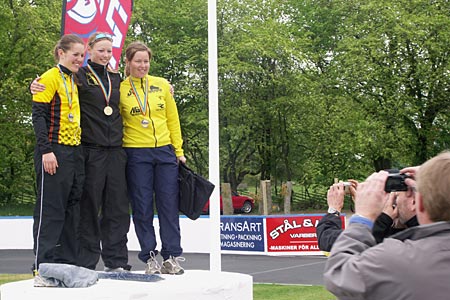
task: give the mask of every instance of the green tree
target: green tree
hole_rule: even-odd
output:
[[[291,87],[299,84],[302,71],[299,67],[305,59],[300,47],[304,42],[304,35],[295,35],[291,17],[292,9],[288,2],[274,1],[257,2],[253,1],[225,1],[220,3],[219,24],[219,61],[220,95],[221,144],[225,147],[222,156],[225,160],[222,171],[224,178],[230,181],[234,190],[245,174],[260,174],[260,179],[270,179],[275,175],[290,181],[293,176],[293,166],[291,146],[297,140],[292,131],[292,123],[298,108],[294,100],[297,90]]]
[[[59,34],[59,19],[55,18],[54,11],[61,11],[61,4],[53,1],[16,1],[0,1],[0,25],[2,29],[0,36],[1,41],[0,48],[0,130],[2,137],[0,144],[0,204],[10,203],[14,201],[29,200],[34,194],[33,156],[34,138],[31,123],[31,96],[28,90],[28,86],[32,79],[51,62],[50,51]]]
[[[385,1],[338,1],[337,7],[343,12],[338,34],[339,46],[334,53],[333,64],[339,74],[340,90],[351,98],[356,106],[361,107],[366,113],[364,118],[369,120],[367,128],[362,128],[366,133],[367,138],[365,154],[372,158],[377,169],[395,164],[419,164],[442,150],[448,143],[448,139],[438,141],[444,132],[448,135],[448,116],[450,105],[448,99],[449,71],[450,17],[450,3],[446,1]]]

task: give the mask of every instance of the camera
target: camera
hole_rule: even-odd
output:
[[[410,176],[405,174],[395,173],[390,173],[388,176],[385,186],[385,192],[400,191],[407,191],[408,187],[405,182],[405,179],[410,178],[412,177]]]

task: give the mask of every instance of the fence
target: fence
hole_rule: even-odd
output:
[[[309,190],[308,188],[301,186],[303,187],[297,187],[294,192],[293,190],[291,204],[291,209],[295,211],[310,210],[322,210],[328,207],[327,206],[326,193]]]

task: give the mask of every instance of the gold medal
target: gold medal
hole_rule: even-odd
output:
[[[149,125],[149,120],[145,119],[144,118],[141,122],[141,124],[143,128],[147,128]]]
[[[108,107],[107,105],[104,109],[104,114],[108,116],[112,115],[113,111],[112,107],[108,105]]]
[[[71,112],[68,114],[68,118],[69,122],[73,122],[74,120],[74,116]]]

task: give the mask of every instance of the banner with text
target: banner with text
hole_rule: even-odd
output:
[[[316,228],[319,221],[324,215],[320,215],[312,214],[310,215],[305,215],[266,217],[267,250],[267,252],[299,252],[313,254],[315,253],[322,254],[318,247]],[[341,216],[343,225],[345,223],[344,216]]]
[[[89,36],[95,32],[105,32],[110,33],[113,37],[113,56],[110,61],[111,68],[114,69],[118,68],[122,50],[131,18],[133,4],[133,0],[95,0],[91,1],[79,0],[65,0],[63,3],[61,34],[76,34],[82,38],[86,42]],[[85,65],[88,58],[86,54]]]
[[[264,252],[264,238],[263,217],[256,217],[222,216],[220,225],[221,229],[221,249],[224,250],[245,251],[260,252]]]

